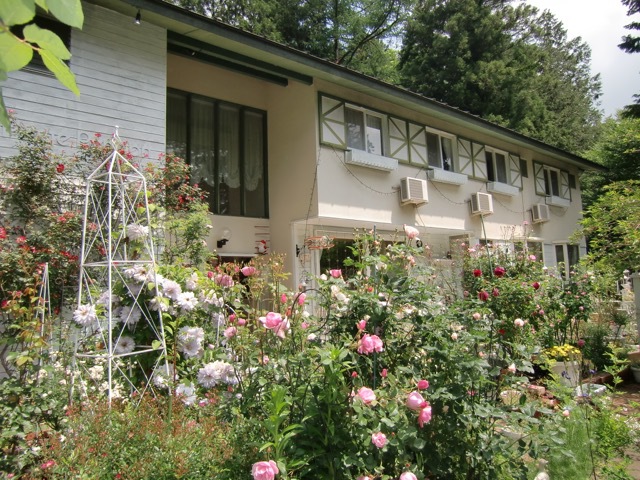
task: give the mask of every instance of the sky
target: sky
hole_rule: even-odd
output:
[[[622,36],[629,33],[638,35],[638,31],[632,32],[623,27],[633,20],[639,20],[640,15],[628,17],[626,8],[620,0],[525,0],[541,10],[550,10],[558,20],[562,22],[570,39],[580,36],[591,48],[592,53],[591,64],[592,74],[601,73],[602,94],[600,107],[606,116],[612,116],[623,107],[634,102],[633,95],[640,93],[640,53],[630,54],[618,48]]]

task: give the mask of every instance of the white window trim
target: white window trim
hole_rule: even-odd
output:
[[[509,164],[509,153],[505,151],[491,147],[485,146],[485,153],[491,153],[494,173],[496,178],[488,182],[497,183],[511,187],[511,182]],[[495,154],[500,154],[504,157],[505,161],[505,170],[506,182],[502,182],[497,179],[498,175],[497,174],[496,161]],[[489,168],[487,164],[487,177]],[[499,192],[500,193],[504,193],[510,195],[509,193]]]
[[[348,109],[364,113],[364,121],[365,149],[363,151],[374,155],[387,156],[390,146],[389,148],[388,118],[387,114],[371,110],[361,106],[351,104],[345,102],[345,109]],[[366,123],[367,116],[371,116],[379,118],[381,121],[381,138],[382,152],[379,154],[366,151]],[[347,147],[352,150],[357,150],[352,147]],[[345,115],[345,126],[346,124],[346,113]]]
[[[442,151],[442,147],[440,138],[448,138],[451,142],[451,170],[447,171],[454,173],[459,173],[458,159],[456,145],[457,147],[457,139],[455,135],[439,130],[430,127],[424,126],[425,132],[433,134],[438,135],[439,139],[440,161],[440,167],[435,167],[429,164],[429,168],[438,168],[444,170],[443,164]]]

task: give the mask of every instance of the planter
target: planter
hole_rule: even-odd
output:
[[[632,365],[630,368],[631,371],[635,381],[637,382],[635,383],[640,383],[640,366],[638,366]]]
[[[551,371],[558,377],[560,384],[574,388],[578,386],[580,379],[580,364],[576,361],[558,361],[551,367]]]

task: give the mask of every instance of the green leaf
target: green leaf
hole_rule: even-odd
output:
[[[33,49],[27,44],[21,41],[11,33],[5,32],[0,33],[0,69],[6,72],[8,72],[21,69],[31,61],[33,54]]]
[[[67,25],[81,29],[83,25],[84,17],[81,4],[81,0],[47,0],[47,4],[51,13],[59,20]]]
[[[49,30],[43,29],[34,24],[25,27],[23,31],[25,40],[38,45],[39,47],[47,50],[62,60],[68,60],[71,58],[71,54],[63,42],[56,34]]]
[[[35,0],[36,5],[41,8],[45,11],[48,12],[48,7],[46,1],[47,0]]]
[[[45,65],[56,77],[63,85],[77,95],[81,95],[75,81],[75,76],[64,62],[47,50],[44,49],[39,52],[43,60]]]
[[[0,0],[0,18],[4,24],[8,26],[19,25],[27,23],[33,19],[35,15],[35,5],[34,0]]]
[[[10,131],[10,119],[8,115],[2,94],[1,89],[0,90],[0,122],[5,129],[5,130],[8,134]]]

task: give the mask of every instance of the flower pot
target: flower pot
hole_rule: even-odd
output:
[[[575,388],[579,384],[580,378],[580,364],[576,361],[558,361],[551,367],[551,371],[559,378],[559,382],[563,385]]]
[[[635,381],[638,383],[640,383],[640,366],[638,366],[632,365],[630,368]]]

